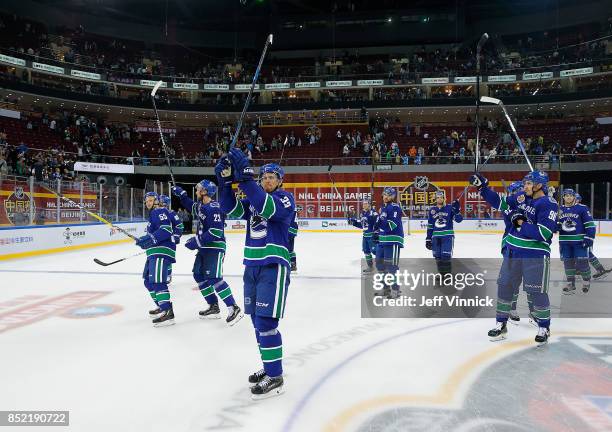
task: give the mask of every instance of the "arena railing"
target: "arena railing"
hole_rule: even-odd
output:
[[[38,181],[33,177],[4,176],[0,175],[0,190],[5,198],[0,201],[0,226],[16,226],[62,224],[95,223],[100,222],[80,209],[79,206],[97,214],[112,222],[142,221],[145,215],[144,206],[144,190],[127,186],[117,186],[103,185],[86,181],[64,180],[48,180]],[[74,203],[61,199],[60,195],[69,199]]]
[[[201,84],[248,84],[250,80],[250,73],[243,74],[241,80],[237,81],[223,73],[215,74],[205,77],[193,77],[145,74],[116,70],[98,66],[60,61],[53,57],[26,54],[9,48],[0,48],[0,53],[19,58],[61,67],[73,68],[104,75],[105,81],[119,84],[138,85],[141,79],[152,80],[162,80],[169,83],[182,82]],[[387,80],[391,79],[396,80],[395,84],[415,84],[422,78],[437,77],[472,76],[476,74],[475,70],[459,68],[442,71],[426,70],[409,72],[402,74],[394,71],[394,65],[385,62],[378,72],[335,73],[337,74],[316,73],[315,67],[296,67],[291,69],[300,69],[300,74],[283,76],[269,82],[264,74],[259,81],[263,83],[280,82],[292,83],[299,82],[337,80],[366,80],[377,79]],[[551,63],[545,62],[527,67],[511,68],[497,67],[493,70],[484,70],[480,72],[484,75],[494,75],[536,73],[540,70],[546,68],[551,71],[579,68],[587,66],[597,66],[610,64],[610,57],[590,59],[586,61],[559,63]],[[38,70],[32,69],[33,72],[44,72]]]

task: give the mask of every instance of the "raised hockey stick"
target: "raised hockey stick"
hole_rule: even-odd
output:
[[[249,91],[247,98],[237,125],[236,130],[229,148],[233,148],[236,144],[241,130],[245,115],[247,111],[251,101],[255,86],[258,80],[261,70],[262,65],[267,52],[268,48],[273,42],[273,35],[270,33],[267,39],[262,53],[255,73]]]
[[[136,253],[120,259],[110,262],[104,262],[96,258],[93,259],[95,263],[100,265],[103,266],[109,266],[129,259],[138,256],[142,255],[146,253],[146,251],[143,251]]]
[[[480,115],[479,117],[480,109],[480,81],[481,69],[480,65],[481,55],[482,48],[486,42],[489,38],[488,33],[484,33],[481,37],[477,44],[476,51],[476,68],[477,72],[476,89],[476,113],[475,117],[476,125],[475,165],[475,171],[478,172],[478,167],[480,156]]]
[[[281,153],[279,163],[280,166],[282,166],[282,163],[284,152],[285,147],[288,141],[288,136],[286,136],[284,141],[283,144]]]
[[[332,186],[336,193],[341,197],[344,216],[345,219],[347,219],[347,211],[345,202],[343,196],[339,191],[335,183],[331,174],[332,165],[328,165],[328,175],[332,184]]]
[[[81,205],[70,199],[45,186],[39,183],[38,185],[57,196],[61,199],[74,206],[103,223],[107,224],[118,231],[136,241],[138,238],[127,231],[115,225],[111,222],[102,217],[97,214],[90,211],[86,209]]]
[[[156,119],[156,122],[162,145],[162,147],[166,157],[166,161],[168,165],[168,169],[170,174],[171,180],[173,186],[176,184],[175,181],[169,157],[168,149],[165,143],[165,141],[158,112],[155,101],[155,97],[156,93],[159,88],[163,83],[160,79],[155,85],[152,90],[150,95]]]
[[[480,98],[481,102],[489,103],[498,105],[503,110],[504,115],[507,120],[521,150],[529,167],[531,173],[534,171],[533,167],[530,161],[525,148],[509,115],[502,101],[499,99],[486,96],[483,96]]]

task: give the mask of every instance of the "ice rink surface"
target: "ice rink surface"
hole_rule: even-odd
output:
[[[518,326],[510,326],[508,340],[492,344],[486,335],[495,320],[477,319],[360,319],[360,278],[361,238],[360,234],[300,233],[296,241],[299,272],[291,277],[285,316],[280,325],[284,346],[285,395],[257,402],[251,401],[246,377],[261,366],[249,317],[230,328],[222,320],[201,321],[196,314],[205,304],[191,277],[193,253],[179,244],[171,291],[176,318],[174,327],[153,328],[147,312],[153,305],[141,279],[144,256],[104,268],[93,263],[93,257],[109,261],[138,251],[132,244],[0,263],[0,410],[70,410],[70,427],[53,429],[90,432],[127,431],[549,431],[612,431],[612,319],[554,319],[550,344],[537,349],[533,341],[536,331],[524,317]],[[500,234],[458,234],[455,243],[455,257],[499,257]],[[242,234],[229,234],[224,276],[242,305]],[[407,236],[402,258],[431,256],[424,246],[424,233]],[[612,257],[612,238],[597,237],[595,252],[600,257]],[[590,295],[597,295],[598,283],[594,282]],[[552,255],[558,257],[557,243]],[[41,429],[22,427],[20,431]]]

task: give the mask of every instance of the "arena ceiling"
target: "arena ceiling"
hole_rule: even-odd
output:
[[[335,12],[338,16],[355,13],[380,14],[397,12],[434,13],[442,11],[460,11],[465,14],[468,21],[485,17],[506,16],[529,12],[548,11],[567,5],[575,4],[575,0],[396,0],[33,0],[43,5],[60,8],[66,12],[99,15],[124,21],[159,25],[168,21],[195,28],[219,29],[226,28],[229,23],[234,24],[238,21],[245,21],[254,25],[263,25],[274,19],[299,16],[327,16]],[[9,5],[2,5],[0,9],[10,10]],[[583,4],[597,0],[583,0]]]

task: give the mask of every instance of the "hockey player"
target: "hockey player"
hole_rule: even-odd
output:
[[[605,268],[594,254],[593,251],[592,246],[589,250],[589,255],[588,259],[591,266],[593,266],[596,271],[596,273],[592,275],[593,280],[598,280],[603,278],[609,274],[612,270],[612,269],[605,269]],[[581,195],[579,193],[575,193],[576,203],[581,203],[582,199]]]
[[[378,214],[375,209],[372,208],[372,204],[370,200],[364,200],[362,204],[362,212],[359,220],[354,217],[349,217],[347,222],[351,225],[363,229],[362,246],[362,250],[365,256],[367,267],[367,269],[364,269],[364,273],[370,273],[373,268],[373,259],[372,254],[375,255],[376,251],[374,247],[375,237],[378,238],[378,233],[374,231],[374,227],[378,218]]]
[[[387,274],[395,274],[399,269],[399,263],[400,249],[403,248],[404,240],[404,235],[402,221],[402,210],[398,203],[395,202],[397,195],[396,189],[392,187],[385,187],[383,191],[383,205],[380,210],[378,219],[373,228],[378,232],[378,243],[376,251],[376,267],[379,272],[383,272]],[[399,297],[400,292],[398,283],[394,283],[389,287],[385,287],[382,294],[390,298],[395,298]]]
[[[176,247],[172,238],[173,232],[170,213],[166,209],[159,205],[159,196],[154,192],[146,192],[145,197],[145,206],[149,211],[149,222],[147,226],[147,234],[139,238],[135,244],[146,251],[147,258],[143,272],[144,284],[158,308],[149,312],[151,316],[157,316],[152,321],[155,326],[174,325],[174,315],[168,287],[169,275],[172,265],[175,261],[175,253]]]
[[[248,381],[253,384],[251,391],[253,400],[283,394],[282,343],[281,334],[278,329],[279,320],[283,317],[290,278],[289,230],[295,212],[294,195],[281,189],[284,172],[279,165],[272,163],[262,166],[260,170],[260,186],[253,179],[254,173],[249,161],[240,149],[232,148],[228,157],[222,157],[214,168],[220,185],[220,202],[222,210],[231,218],[238,218],[247,220],[247,231],[244,254],[245,271],[243,275],[245,303],[245,312],[251,316],[264,368],[249,376]],[[232,182],[238,182],[240,190],[246,195],[246,199],[237,200],[232,188]],[[228,161],[232,164],[228,168]]]
[[[297,210],[294,214],[293,219],[289,228],[289,248],[291,264],[291,272],[297,272],[297,262],[295,250],[295,239],[297,236],[299,227],[298,226],[298,221]]]
[[[506,245],[508,249],[508,255],[498,277],[499,295],[497,304],[496,327],[489,331],[489,337],[493,340],[505,339],[507,332],[507,321],[512,302],[513,292],[516,283],[523,282],[523,288],[531,299],[533,306],[533,314],[538,322],[538,332],[534,340],[540,345],[546,343],[550,335],[550,302],[548,294],[550,251],[550,246],[553,233],[557,230],[557,220],[558,206],[555,200],[547,195],[548,175],[541,171],[533,171],[523,179],[524,191],[508,197],[501,196],[488,188],[488,181],[482,174],[476,173],[470,177],[470,183],[479,189],[482,197],[492,206],[502,211],[509,209],[519,211],[511,216],[512,226],[506,237]]]
[[[441,190],[435,192],[436,205],[431,208],[428,213],[428,220],[426,240],[426,248],[432,252],[437,264],[438,272],[443,275],[451,272],[451,263],[454,241],[454,237],[453,222],[461,223],[463,218],[460,212],[460,204],[458,200],[453,201],[451,205],[446,204],[445,192]]]
[[[182,221],[176,212],[171,209],[171,197],[164,195],[159,195],[159,205],[167,209],[170,215],[172,226],[173,231],[172,240],[175,244],[180,244],[180,239],[183,233],[184,227]],[[168,274],[168,283],[172,283],[172,267],[170,267]],[[162,313],[161,309],[157,309],[158,314]]]
[[[560,208],[560,212],[558,221],[560,254],[563,261],[568,284],[563,289],[563,294],[574,294],[576,290],[575,283],[576,273],[578,272],[582,278],[582,289],[583,293],[589,293],[591,274],[588,259],[588,252],[592,246],[595,235],[595,223],[587,207],[581,204],[577,204],[575,198],[575,190],[567,188],[563,190],[563,204]]]
[[[224,234],[224,222],[225,218],[220,208],[219,203],[213,200],[217,190],[216,184],[206,179],[198,183],[195,190],[197,201],[193,201],[182,188],[176,186],[172,188],[173,194],[180,198],[181,204],[198,217],[198,229],[195,235],[186,241],[185,246],[191,250],[197,250],[196,256],[192,271],[201,293],[209,307],[199,312],[200,319],[220,319],[220,311],[217,296],[223,301],[229,310],[225,322],[233,327],[243,316],[241,309],[236,303],[229,285],[223,279],[223,264],[225,255],[226,245]]]
[[[180,244],[180,238],[182,235],[184,230],[184,226],[181,219],[176,212],[171,209],[171,197],[164,195],[159,195],[159,202],[161,206],[167,209],[171,216],[172,227],[173,229],[173,234],[172,238],[175,244]]]
[[[512,218],[517,211],[508,208],[502,211],[505,227],[502,239],[501,253],[504,260],[509,256],[508,252],[508,248],[506,245],[506,238],[511,228],[513,227]],[[519,279],[516,278],[511,280],[513,287],[513,292],[511,308],[508,316],[511,322],[516,324],[520,321],[520,317],[516,312],[517,302],[521,284]],[[517,181],[510,184],[507,189],[508,195],[515,195],[523,190],[523,181]],[[530,314],[530,319],[537,325],[535,318],[531,315],[532,307],[530,297],[528,297],[528,303]],[[498,291],[501,286],[498,280]],[[506,263],[502,261],[502,269]]]

